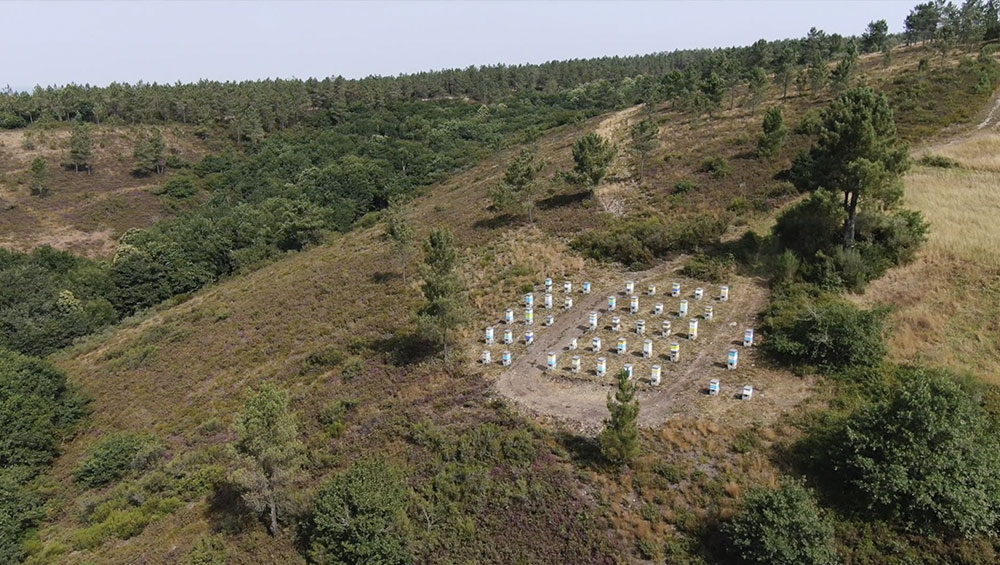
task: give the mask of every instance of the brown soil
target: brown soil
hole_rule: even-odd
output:
[[[766,303],[767,291],[759,280],[733,276],[729,302],[718,302],[718,285],[702,284],[677,275],[679,260],[628,277],[636,282],[636,292],[640,297],[640,314],[628,313],[628,299],[624,293],[624,280],[618,289],[594,288],[589,296],[574,287],[574,307],[569,312],[536,307],[535,340],[531,346],[523,346],[523,321],[515,325],[515,337],[520,344],[491,346],[495,366],[504,349],[513,351],[513,364],[496,376],[495,391],[531,414],[562,421],[586,431],[599,428],[607,414],[607,395],[613,391],[614,377],[626,361],[633,364],[639,388],[640,426],[655,427],[676,416],[698,414],[720,419],[760,418],[761,414],[780,414],[807,397],[812,382],[770,369],[758,369],[756,350],[740,347],[744,330],[754,326],[756,316]],[[654,359],[644,359],[639,355],[641,338],[633,331],[636,318],[647,319],[646,336],[654,340]],[[716,309],[714,321],[700,320],[699,337],[694,341],[686,340],[687,320],[700,315],[709,303]],[[689,300],[690,310],[688,318],[678,318],[675,311],[679,298],[669,297],[670,281],[682,282],[682,297]],[[610,332],[606,298],[611,292],[619,297],[615,314],[621,318],[621,332]],[[733,373],[725,368],[726,352],[734,347],[740,350],[740,367]],[[625,336],[631,344],[624,360],[612,351],[617,335]],[[662,366],[662,383],[655,388],[648,383],[650,367],[654,362]],[[681,360],[674,364],[665,358],[671,341],[681,343]],[[599,379],[593,370],[597,356],[607,357],[608,375]],[[722,380],[722,392],[717,398],[707,396],[707,383],[714,378]],[[587,330],[589,311],[600,311],[600,327],[595,333]],[[549,351],[559,354],[559,369],[550,373],[544,368]],[[754,400],[742,403],[738,398],[744,384],[755,386]],[[659,329],[663,319],[673,319],[674,330],[670,338],[661,337]],[[570,356],[581,355],[581,374],[569,372]],[[602,353],[593,353],[589,347],[592,336],[602,336]],[[705,298],[698,302],[690,296],[696,286],[705,287]],[[652,316],[652,303],[664,302],[664,316]],[[556,281],[554,307],[562,304],[561,281]],[[548,328],[541,324],[548,312],[555,312],[556,322]],[[644,295],[649,283],[657,284],[657,296]],[[578,337],[579,350],[568,351],[571,338]],[[496,326],[498,341],[507,326]],[[514,309],[522,317],[522,308]]]

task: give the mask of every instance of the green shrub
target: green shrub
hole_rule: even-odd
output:
[[[24,532],[33,526],[45,516],[44,501],[40,495],[25,486],[34,474],[30,469],[22,467],[0,468],[0,563],[20,563],[24,554],[23,542]]]
[[[57,444],[62,434],[83,416],[83,400],[68,389],[65,375],[46,361],[0,349],[0,431],[0,467],[24,466],[31,468],[38,468],[48,464],[57,451]]]
[[[157,438],[148,435],[112,434],[102,438],[92,446],[87,457],[74,471],[74,480],[88,487],[99,487],[113,482],[134,471],[141,471],[150,467],[162,456],[163,446]]]
[[[797,280],[800,267],[800,261],[792,250],[786,250],[777,257],[772,275],[772,286],[779,287],[791,284]]]
[[[683,471],[678,465],[664,462],[655,462],[652,468],[653,473],[661,477],[672,484],[676,484],[685,478]]]
[[[153,194],[160,195],[164,195],[175,198],[181,199],[193,196],[197,193],[197,187],[193,178],[186,176],[179,176],[165,182],[163,185],[154,190]]]
[[[701,172],[708,173],[713,179],[722,179],[727,177],[730,173],[728,162],[722,156],[713,156],[703,161],[698,170]]]
[[[996,423],[982,407],[982,389],[980,385],[958,379],[946,371],[912,368],[900,370],[900,384],[888,398],[858,410],[849,418],[843,431],[830,446],[830,458],[839,470],[838,477],[855,489],[869,509],[892,520],[907,530],[923,533],[939,532],[948,535],[969,536],[993,532],[1000,521],[1000,442],[996,434]]]
[[[925,154],[918,161],[919,164],[925,166],[950,169],[948,168],[960,168],[961,164],[955,160],[941,155]]]
[[[734,265],[734,260],[730,257],[715,257],[702,254],[698,254],[687,261],[680,272],[686,276],[700,280],[714,282],[722,282],[729,278],[732,273]]]
[[[803,263],[799,272],[804,279],[831,290],[845,288],[854,291],[862,291],[867,283],[881,276],[887,269],[911,261],[919,247],[926,241],[928,226],[919,212],[903,210],[892,213],[873,211],[859,213],[857,219],[855,248],[843,249],[841,231],[846,215],[834,194],[819,190],[807,199],[791,207],[779,216],[773,230],[779,249],[793,252]]]
[[[152,522],[174,511],[183,505],[178,499],[153,497],[137,506],[133,506],[127,501],[112,510],[98,514],[95,510],[94,523],[92,525],[77,531],[73,537],[73,546],[78,549],[92,549],[99,546],[105,541],[112,538],[124,540],[138,535]]]
[[[697,185],[692,181],[688,179],[682,179],[675,184],[674,191],[675,194],[684,194],[692,191],[697,188]]]
[[[304,375],[310,373],[322,371],[340,365],[346,357],[343,351],[334,347],[325,347],[309,354],[303,361],[300,373]]]
[[[742,196],[738,196],[730,201],[726,208],[726,210],[735,214],[743,214],[750,210],[751,206],[750,201],[746,198]]]
[[[349,470],[335,477],[321,488],[316,498],[309,544],[309,556],[319,564],[381,563],[387,565],[410,563],[412,559],[410,550],[411,528],[406,513],[408,487],[401,472],[393,466],[377,461],[360,461]]]
[[[707,215],[702,215],[666,225],[660,218],[652,218],[622,222],[609,229],[591,231],[574,240],[572,244],[573,248],[594,259],[617,261],[633,268],[641,268],[649,265],[655,258],[664,256],[671,252],[697,252],[702,248],[717,244],[728,223],[723,219]]]
[[[220,536],[214,535],[204,535],[199,538],[190,552],[188,553],[183,562],[184,565],[226,565],[227,559],[227,554],[224,540]]]
[[[330,436],[335,438],[340,436],[346,428],[346,418],[349,412],[356,406],[357,402],[352,399],[340,399],[329,404],[324,408],[320,414],[319,419]]]
[[[764,195],[768,198],[778,198],[797,195],[798,194],[798,190],[793,183],[786,181],[783,181],[770,184],[765,188]]]
[[[798,482],[784,482],[777,490],[762,488],[749,491],[742,502],[739,510],[732,521],[723,528],[737,556],[747,564],[772,565],[832,565],[839,562],[834,547],[834,530],[831,522],[818,507],[811,493]]]
[[[763,315],[763,329],[766,335],[763,349],[780,361],[794,365],[807,365],[831,370],[881,365],[886,353],[885,339],[887,311],[883,309],[863,310],[837,295],[807,286],[800,285],[787,288],[773,298]]]
[[[776,241],[780,249],[793,251],[798,257],[808,260],[814,258],[817,252],[828,250],[840,243],[840,233],[846,216],[839,201],[829,192],[819,191],[784,211],[778,218],[773,229]]]
[[[760,449],[763,445],[759,432],[755,429],[750,428],[740,430],[736,435],[732,444],[732,448],[735,453],[746,454]]]

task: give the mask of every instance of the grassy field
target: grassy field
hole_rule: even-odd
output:
[[[1000,170],[997,155],[1000,150],[1000,135],[992,132],[995,123],[986,130],[917,151],[918,155],[941,155],[955,160],[960,166],[955,168],[916,166],[905,178],[905,204],[924,213],[932,228],[928,243],[915,263],[892,271],[884,278],[874,283],[864,297],[867,302],[887,302],[895,306],[894,319],[896,328],[891,344],[894,356],[901,361],[917,361],[967,370],[990,382],[1000,383],[1000,257],[996,250],[1000,247]]]

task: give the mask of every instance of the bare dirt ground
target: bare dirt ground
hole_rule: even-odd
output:
[[[715,419],[740,420],[781,412],[807,398],[812,381],[757,366],[756,350],[740,346],[745,328],[753,327],[757,313],[764,307],[768,291],[759,280],[733,276],[730,301],[718,302],[718,285],[703,285],[676,275],[678,260],[650,270],[632,274],[640,301],[640,314],[628,313],[628,298],[624,293],[624,279],[616,289],[596,288],[587,296],[574,287],[574,307],[568,311],[558,309],[562,302],[561,280],[554,287],[555,308],[550,311],[539,307],[544,291],[536,293],[535,343],[523,346],[523,307],[514,308],[519,320],[514,326],[496,326],[498,341],[504,329],[513,328],[518,343],[512,346],[498,345],[491,347],[495,366],[503,349],[513,352],[512,366],[498,373],[494,390],[533,415],[555,419],[588,430],[598,429],[607,415],[607,395],[613,391],[614,376],[626,362],[634,364],[639,389],[640,425],[653,428],[678,415],[701,415]],[[647,320],[646,336],[654,340],[654,359],[641,358],[641,337],[634,332],[635,319]],[[690,312],[687,318],[678,318],[675,307],[680,298],[669,297],[670,282],[682,282],[682,298],[689,300]],[[612,351],[616,335],[625,336],[630,342],[629,353],[622,358]],[[726,370],[725,360],[729,348],[740,350],[740,367],[735,371]],[[688,319],[700,318],[699,336],[695,342],[686,339]],[[673,340],[681,344],[681,361],[672,364],[667,358],[668,346]],[[662,366],[662,383],[655,387],[649,384],[650,366],[655,363]],[[608,375],[600,379],[593,371],[597,356],[606,356]],[[715,398],[707,395],[708,382],[715,377],[722,381],[721,394]],[[545,371],[547,353],[551,351],[560,357],[556,372]],[[660,325],[664,319],[671,319],[675,330],[669,338],[660,337]],[[755,386],[753,401],[740,401],[739,396],[745,383]],[[594,333],[587,328],[590,311],[600,312],[599,329]],[[571,356],[581,355],[581,373],[573,374],[569,370]],[[713,305],[716,311],[714,321],[700,320],[705,305]],[[591,337],[602,336],[602,353],[590,352]],[[621,317],[622,329],[613,333],[608,326],[613,314]],[[697,301],[690,295],[696,285],[705,287],[705,299]],[[618,297],[618,307],[614,313],[608,311],[607,298],[611,293]],[[666,308],[662,317],[651,314],[654,302],[663,302]],[[540,324],[549,312],[555,312],[555,323],[548,328]],[[650,282],[658,285],[657,296],[645,296]],[[578,338],[579,349],[571,352],[568,345],[573,337]]]

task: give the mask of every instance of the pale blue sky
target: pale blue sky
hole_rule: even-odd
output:
[[[687,48],[747,45],[760,38],[773,39],[804,36],[811,26],[845,35],[860,34],[870,20],[886,18],[893,33],[901,30],[903,18],[918,0],[773,1],[561,2],[498,1],[466,2],[187,2],[0,2],[0,84],[24,87],[72,82],[103,85],[113,81],[188,82],[200,79],[235,80],[274,77],[305,77],[386,75],[501,62],[511,64],[613,55],[630,55]]]

